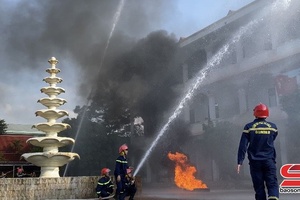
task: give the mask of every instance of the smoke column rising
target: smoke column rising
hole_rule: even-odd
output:
[[[88,96],[100,67],[102,59],[113,24],[114,16],[120,1],[118,0],[103,1],[93,0],[86,1],[76,0],[61,0],[42,1],[34,0],[30,1],[18,0],[12,1],[6,0],[2,0],[0,16],[1,20],[0,26],[1,40],[0,56],[2,61],[3,70],[0,76],[1,80],[1,84],[0,88],[3,101],[8,98],[15,97],[24,91],[23,87],[15,84],[16,77],[24,85],[25,81],[29,89],[27,89],[29,93],[38,93],[39,89],[44,86],[41,80],[45,75],[44,71],[47,67],[47,60],[54,55],[60,62],[58,66],[62,71],[60,75],[65,81],[60,85],[66,89],[66,96],[68,92],[79,94],[82,103]],[[110,47],[107,52],[107,59],[104,61],[101,73],[105,73],[106,69],[109,67],[108,63],[125,50],[129,48],[136,41],[150,32],[159,29],[161,25],[173,16],[179,15],[174,2],[156,0],[150,1],[142,0],[138,1],[132,0],[127,0],[122,12],[122,16],[114,30],[115,32],[110,41]],[[34,104],[41,96],[37,95],[36,99],[33,102],[34,108],[27,106],[21,105],[16,98],[1,108],[5,113],[9,113],[16,109],[9,108],[13,105],[15,108],[18,103],[20,107],[17,111],[29,113],[31,112],[34,118],[34,113],[38,105]],[[72,103],[74,103],[70,109],[74,108],[78,104],[73,97]],[[37,87],[37,82],[41,87]],[[12,88],[6,86],[10,84]]]
[[[101,71],[101,69],[109,46],[110,42],[111,39],[120,16],[123,9],[125,0],[120,0],[120,2],[117,10],[115,14],[113,23],[112,28],[107,41],[106,44],[102,57],[99,68],[98,75]],[[93,92],[93,88],[96,86],[94,84],[91,89],[91,91],[88,98],[87,99],[87,103],[85,107],[79,123],[78,128],[75,135],[75,142],[81,129],[83,120],[84,120],[87,108],[89,106],[91,98]],[[63,176],[65,176],[67,172],[69,164],[70,163],[68,163],[65,169]],[[75,147],[75,144],[73,144],[71,150],[71,152],[73,152]]]
[[[259,22],[259,20],[252,20],[247,24],[239,29],[238,32],[233,34],[231,39],[209,60],[207,64],[203,69],[199,71],[197,76],[192,82],[187,92],[173,112],[167,121],[167,122],[160,130],[158,134],[142,158],[135,171],[134,176],[137,174],[152,151],[156,146],[160,139],[165,133],[171,124],[177,117],[182,111],[187,102],[192,98],[196,90],[200,87],[202,83],[205,79],[208,74],[220,64],[225,55],[229,53],[229,47],[231,46],[240,40],[242,36],[247,35],[245,34],[250,34]],[[273,14],[277,14],[276,13],[286,9],[289,7],[291,1],[287,0],[281,5],[281,0],[277,0],[271,5]],[[258,15],[258,19],[266,14],[267,10],[264,8],[263,12]]]

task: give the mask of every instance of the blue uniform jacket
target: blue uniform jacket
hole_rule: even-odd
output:
[[[120,175],[122,180],[123,179],[124,179],[126,174],[127,174],[128,165],[127,160],[125,156],[120,155],[116,160],[116,162],[114,174],[116,176]]]
[[[111,177],[106,176],[102,176],[98,181],[96,189],[96,194],[97,192],[98,197],[106,197],[112,194],[113,192],[114,186],[110,178]]]
[[[274,141],[278,135],[278,131],[276,126],[273,122],[268,122],[264,119],[255,119],[254,121],[245,125],[241,138],[238,151],[238,161],[237,159],[238,164],[242,164],[245,157],[245,153],[247,152],[249,161],[264,160],[271,159],[276,160],[276,152],[274,146]]]

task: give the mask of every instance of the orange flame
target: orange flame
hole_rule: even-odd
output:
[[[195,167],[188,164],[188,161],[187,156],[181,153],[175,152],[177,153],[173,154],[169,152],[168,154],[168,158],[176,163],[175,170],[175,176],[174,181],[176,185],[180,188],[181,188],[192,191],[192,190],[202,188],[202,189],[207,188],[208,188],[207,185],[200,180],[197,180],[194,175],[197,171]]]

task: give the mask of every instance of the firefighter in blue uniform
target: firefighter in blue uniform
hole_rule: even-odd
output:
[[[129,199],[127,200],[134,200],[134,197],[137,190],[135,183],[135,177],[133,177],[132,170],[133,172],[132,168],[128,168],[127,171],[127,175],[124,177],[126,178],[125,181],[125,188],[126,196],[129,196]]]
[[[260,103],[254,109],[254,115],[256,119],[252,122],[245,125],[240,141],[238,152],[238,160],[237,173],[239,173],[244,160],[246,151],[247,151],[249,162],[250,168],[250,172],[255,192],[255,200],[279,200],[279,190],[276,171],[276,153],[274,145],[274,141],[278,135],[278,131],[276,126],[274,123],[266,121],[266,119],[269,115],[269,110],[267,106]],[[266,184],[268,195],[268,199],[267,197],[265,189]]]
[[[119,155],[117,159],[116,160],[114,175],[115,175],[116,183],[117,187],[116,192],[116,198],[114,199],[120,200],[124,200],[126,196],[125,190],[125,186],[127,170],[129,168],[128,163],[126,157],[128,153],[128,146],[125,144],[124,144],[119,147]]]
[[[113,196],[114,186],[109,175],[110,169],[106,168],[103,168],[101,171],[101,175],[100,179],[99,179],[97,184],[96,191],[97,194],[100,199],[104,197],[106,197]]]

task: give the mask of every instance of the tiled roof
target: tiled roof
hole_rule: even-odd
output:
[[[32,127],[32,125],[26,124],[7,124],[8,127],[6,131],[6,134],[10,134],[25,135],[42,135],[40,136],[45,135],[45,133],[40,131],[35,128]]]
[[[0,135],[0,151],[4,157],[5,160],[8,161],[20,161],[20,158],[21,154],[29,152],[31,145],[26,143],[27,140],[33,136],[23,135],[7,135],[3,134],[5,135]],[[21,148],[19,152],[18,153],[13,151],[11,147],[13,143],[13,141],[20,141],[20,146]]]

